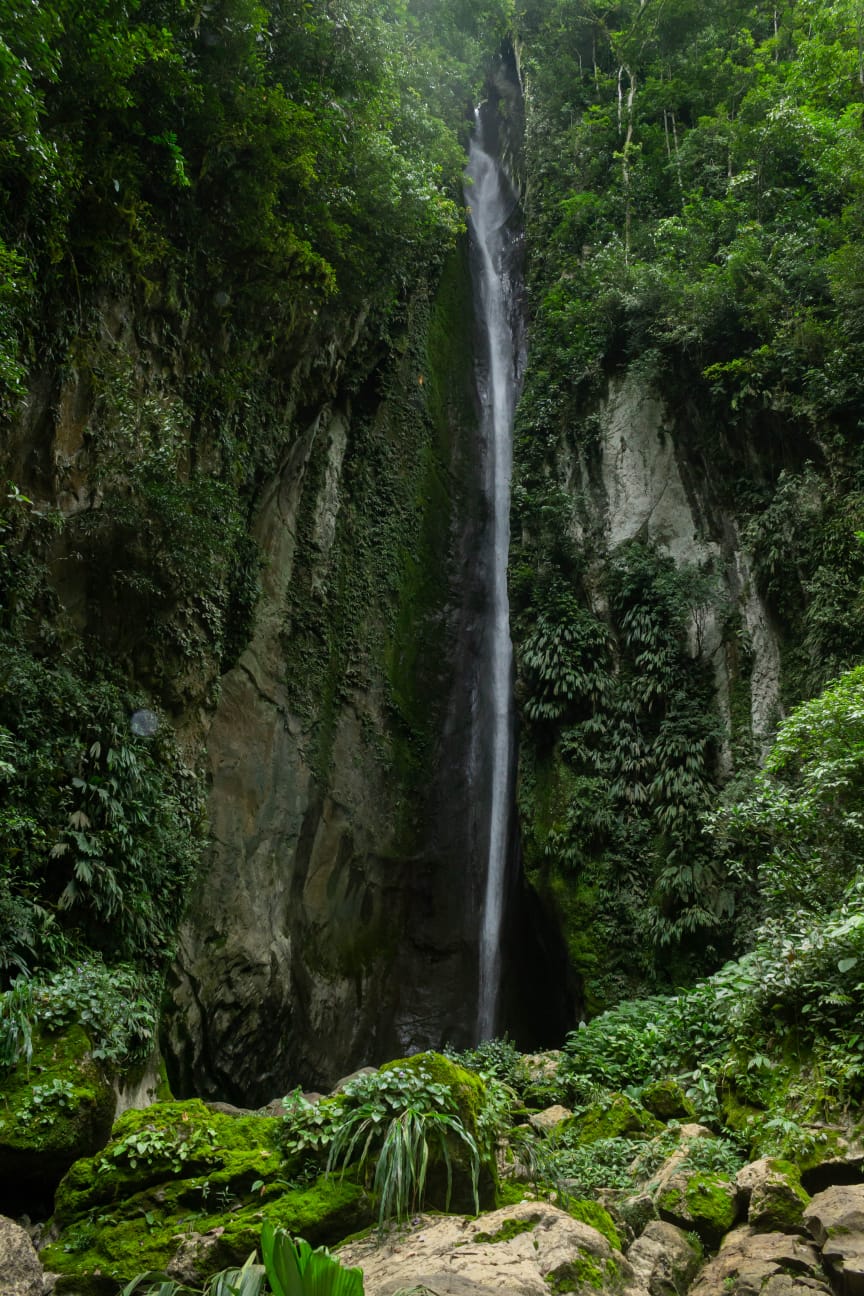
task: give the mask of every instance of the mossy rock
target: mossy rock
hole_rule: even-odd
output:
[[[312,1183],[291,1183],[297,1164],[284,1160],[280,1147],[281,1120],[273,1117],[213,1112],[197,1099],[126,1111],[115,1124],[109,1144],[97,1155],[75,1163],[58,1189],[54,1221],[62,1230],[58,1239],[44,1251],[43,1262],[48,1270],[89,1283],[98,1294],[100,1279],[111,1279],[111,1290],[148,1268],[164,1270],[182,1247],[184,1268],[194,1286],[219,1269],[242,1263],[258,1246],[261,1222],[265,1217],[316,1244],[332,1244],[372,1222],[372,1206],[362,1188],[349,1177],[322,1177]]]
[[[592,1227],[602,1234],[615,1250],[622,1251],[622,1242],[612,1217],[606,1209],[597,1202],[589,1199],[569,1199],[566,1204],[566,1210],[573,1218]]]
[[[701,1172],[693,1174],[682,1171],[672,1177],[656,1197],[656,1204],[660,1218],[685,1230],[695,1232],[708,1248],[716,1249],[725,1234],[734,1226],[738,1217],[738,1191],[734,1182],[726,1175]]]
[[[588,1144],[604,1139],[621,1137],[634,1138],[650,1138],[662,1132],[663,1126],[655,1117],[634,1103],[624,1094],[618,1093],[611,1096],[610,1100],[593,1104],[585,1112],[566,1123],[567,1130],[576,1130],[579,1143]]]
[[[748,1225],[760,1232],[806,1233],[802,1214],[810,1201],[810,1195],[801,1187],[799,1170],[793,1163],[784,1160],[772,1159],[767,1162],[765,1175],[752,1189],[748,1213]]]
[[[572,1293],[576,1296],[595,1296],[595,1293],[616,1293],[624,1289],[626,1281],[617,1260],[584,1254],[557,1267],[554,1273],[546,1276],[549,1292],[559,1294]]]
[[[208,1183],[213,1194],[243,1195],[260,1179],[266,1188],[276,1180],[287,1176],[291,1167],[285,1163],[277,1141],[282,1125],[277,1118],[257,1116],[236,1117],[210,1111],[201,1101],[193,1100],[158,1104],[125,1112],[114,1125],[109,1143],[96,1155],[73,1164],[57,1190],[54,1219],[62,1226],[97,1207],[108,1207],[154,1186],[179,1182]]]
[[[466,1131],[476,1141],[480,1154],[480,1168],[478,1188],[480,1210],[495,1209],[498,1196],[498,1175],[494,1149],[484,1147],[478,1121],[486,1100],[486,1088],[482,1078],[437,1052],[425,1052],[387,1063],[380,1071],[403,1070],[416,1074],[425,1073],[433,1083],[449,1086],[454,1096],[457,1113]],[[446,1165],[434,1148],[430,1148],[430,1159],[425,1198],[425,1206],[456,1212],[473,1213],[475,1207],[470,1171],[470,1158],[464,1143],[454,1136],[448,1144],[452,1162],[452,1190],[448,1202]]]
[[[696,1119],[696,1107],[687,1097],[682,1087],[673,1079],[665,1079],[654,1082],[643,1089],[640,1100],[643,1107],[661,1121],[666,1122],[674,1119],[690,1121]]]
[[[73,1162],[100,1149],[109,1137],[116,1101],[109,1074],[92,1056],[90,1039],[80,1026],[75,1025],[59,1032],[36,1035],[29,1069],[22,1061],[0,1078],[0,1162],[3,1168],[0,1185],[0,1209],[15,1214],[25,1210],[50,1212],[54,1189]]]
[[[102,1292],[116,1293],[117,1285],[148,1269],[165,1270],[182,1248],[187,1279],[197,1285],[222,1268],[242,1264],[251,1252],[260,1248],[260,1230],[264,1217],[315,1245],[334,1244],[371,1219],[371,1207],[364,1191],[354,1182],[332,1176],[264,1200],[257,1194],[246,1193],[244,1198],[230,1198],[212,1190],[206,1178],[155,1187],[117,1202],[111,1210],[99,1206],[66,1227],[56,1242],[43,1249],[41,1258],[46,1270],[77,1280],[68,1290]]]

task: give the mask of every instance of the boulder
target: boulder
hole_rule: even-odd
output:
[[[796,1167],[790,1162],[769,1158],[762,1158],[743,1167],[736,1177],[736,1183],[742,1198],[748,1205],[748,1223],[757,1231],[799,1233],[804,1233],[803,1212],[811,1199],[800,1185],[800,1176]]]
[[[648,1112],[636,1104],[623,1093],[616,1093],[605,1101],[592,1104],[585,1112],[573,1118],[572,1128],[578,1132],[578,1138],[581,1143],[591,1143],[603,1139],[620,1137],[637,1138],[649,1138],[664,1131],[662,1124]]]
[[[572,1111],[561,1105],[554,1105],[529,1117],[529,1123],[536,1132],[542,1134],[550,1134],[558,1128],[573,1115]]]
[[[702,1250],[681,1229],[664,1221],[654,1220],[647,1224],[644,1232],[633,1243],[627,1251],[627,1257],[639,1286],[652,1296],[684,1296],[702,1261]]]
[[[4,1216],[0,1216],[0,1290],[3,1296],[43,1296],[45,1286],[42,1268],[30,1238],[26,1230]]]
[[[804,1223],[822,1249],[823,1262],[832,1275],[836,1286],[843,1296],[864,1296],[864,1184],[834,1186],[816,1195],[804,1212]]]
[[[679,1084],[670,1078],[651,1083],[643,1089],[640,1100],[643,1107],[663,1122],[675,1119],[692,1121],[696,1115],[696,1109]]]
[[[241,1264],[259,1245],[262,1214],[313,1244],[332,1243],[372,1222],[372,1205],[351,1174],[292,1184],[301,1163],[284,1159],[281,1143],[282,1121],[273,1118],[224,1114],[207,1108],[200,1100],[157,1104],[142,1111],[128,1111],[116,1122],[109,1145],[94,1157],[75,1162],[57,1189],[54,1218],[61,1232],[41,1253],[44,1267],[59,1275],[56,1292],[77,1296],[103,1290],[110,1296],[141,1271],[169,1269],[195,1288],[213,1271]]]
[[[110,1133],[117,1098],[104,1068],[92,1056],[90,1039],[79,1025],[74,1025],[57,1032],[44,1033],[34,1038],[33,1055],[28,1067],[22,1060],[3,1077],[3,1100],[0,1123],[0,1210],[27,1212],[36,1217],[50,1214],[53,1192],[65,1172],[79,1157],[91,1155],[104,1145]]]
[[[682,1169],[671,1176],[655,1194],[654,1201],[661,1219],[689,1231],[695,1231],[706,1245],[712,1249],[719,1245],[722,1238],[734,1225],[738,1216],[738,1191],[734,1182],[727,1176],[715,1173],[693,1172]]]
[[[344,1265],[363,1269],[365,1296],[394,1296],[399,1293],[427,1290],[437,1296],[546,1296],[553,1292],[595,1296],[606,1291],[621,1296],[640,1296],[632,1267],[598,1231],[546,1202],[533,1202],[507,1207],[478,1218],[454,1217],[421,1217],[407,1230],[393,1230],[382,1239],[372,1235],[339,1248],[338,1255]]]
[[[829,1296],[830,1289],[821,1268],[816,1247],[800,1238],[783,1233],[759,1233],[747,1225],[733,1231],[724,1238],[718,1255],[701,1271],[688,1296],[752,1296],[756,1292],[762,1296]]]

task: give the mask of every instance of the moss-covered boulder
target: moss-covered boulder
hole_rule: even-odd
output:
[[[371,1203],[359,1185],[347,1176],[304,1181],[295,1162],[284,1160],[280,1144],[281,1120],[255,1115],[235,1116],[212,1111],[197,1100],[157,1104],[143,1111],[127,1111],[116,1123],[109,1144],[97,1155],[75,1163],[57,1191],[55,1222],[62,1228],[58,1240],[43,1251],[45,1268],[63,1276],[57,1290],[116,1293],[117,1285],[148,1269],[170,1270],[182,1252],[184,1280],[198,1284],[212,1272],[243,1261],[258,1245],[261,1222],[265,1217],[316,1244],[336,1242],[372,1221]]]
[[[37,1034],[29,1067],[22,1061],[0,1077],[0,1213],[50,1213],[54,1190],[63,1175],[76,1160],[96,1152],[109,1138],[115,1107],[115,1095],[107,1072],[92,1056],[90,1039],[82,1028],[76,1025],[55,1033]]]
[[[696,1119],[696,1110],[694,1104],[687,1097],[682,1087],[673,1079],[663,1079],[648,1085],[642,1091],[640,1100],[643,1107],[661,1121],[666,1122],[674,1119],[690,1121]]]
[[[695,1232],[709,1248],[716,1248],[725,1234],[735,1226],[739,1211],[739,1194],[735,1183],[726,1175],[702,1172],[691,1173],[682,1170],[671,1177],[659,1191],[655,1200],[660,1218],[685,1230]]]
[[[631,1138],[650,1138],[662,1132],[663,1126],[654,1116],[636,1104],[624,1094],[615,1093],[606,1101],[593,1104],[584,1112],[567,1123],[568,1133],[575,1132],[580,1143],[587,1144],[603,1139],[622,1137]]]
[[[426,1076],[433,1083],[448,1086],[453,1096],[456,1113],[466,1132],[476,1144],[480,1158],[478,1189],[480,1209],[491,1209],[496,1205],[498,1185],[496,1150],[484,1125],[483,1118],[487,1102],[486,1086],[480,1076],[462,1067],[443,1055],[435,1052],[426,1052],[391,1062],[379,1069],[382,1074],[400,1070],[419,1076]],[[436,1145],[430,1145],[430,1158],[425,1197],[426,1207],[472,1213],[475,1209],[469,1150],[461,1139],[454,1137],[448,1140],[448,1149],[451,1161],[450,1172]]]
[[[736,1183],[748,1201],[747,1223],[759,1232],[806,1233],[802,1214],[810,1201],[810,1196],[801,1186],[799,1169],[792,1162],[771,1158],[765,1158],[743,1167],[736,1178]]]

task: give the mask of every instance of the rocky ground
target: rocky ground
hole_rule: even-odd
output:
[[[852,1296],[864,1291],[864,1151],[849,1120],[814,1140],[807,1156],[745,1158],[747,1141],[693,1120],[692,1105],[672,1079],[646,1087],[639,1098],[614,1093],[572,1110],[559,1102],[541,1107],[535,1095],[550,1092],[556,1069],[555,1054],[533,1059],[524,1093],[476,1074],[437,1054],[426,1054],[341,1083],[330,1096],[297,1095],[255,1113],[216,1103],[162,1101],[120,1114],[108,1139],[94,1124],[90,1146],[53,1185],[51,1219],[0,1218],[0,1293],[5,1296],[114,1296],[138,1273],[157,1270],[194,1290],[225,1266],[241,1263],[256,1248],[263,1218],[336,1251],[343,1265],[362,1269],[366,1296],[546,1296],[550,1293],[615,1293],[620,1296],[806,1296],[821,1292]],[[347,1169],[325,1174],[329,1128],[362,1105],[363,1096],[405,1084],[406,1073],[454,1097],[460,1120],[482,1151],[476,1215],[466,1157],[454,1149],[452,1190],[445,1193],[443,1163],[432,1154],[423,1210],[376,1227],[376,1198],[368,1169],[349,1155]],[[26,1165],[25,1127],[29,1118],[32,1155],[48,1175],[59,1163],[36,1144],[63,1144],[63,1115],[39,1125],[31,1103],[15,1116],[7,1100],[0,1141],[4,1167]]]

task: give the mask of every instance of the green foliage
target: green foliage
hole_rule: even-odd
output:
[[[226,1269],[212,1276],[200,1291],[202,1296],[280,1296],[363,1296],[362,1272],[358,1269],[344,1269],[325,1247],[312,1248],[302,1239],[293,1240],[286,1231],[265,1220],[261,1228],[261,1249],[263,1264],[256,1264],[254,1253],[240,1269]],[[132,1296],[137,1292],[142,1296],[198,1296],[198,1291],[160,1275],[151,1273],[139,1275],[124,1287],[122,1296]]]
[[[554,743],[551,765],[556,783],[547,791],[523,778],[522,791],[529,875],[553,900],[571,932],[571,958],[588,982],[591,999],[616,997],[614,964],[606,957],[601,980],[594,950],[585,948],[585,929],[590,923],[607,949],[627,951],[618,961],[633,964],[633,948],[644,950],[641,974],[658,982],[672,950],[692,959],[697,947],[704,959],[706,940],[723,943],[735,908],[735,893],[702,839],[698,821],[716,793],[716,753],[721,734],[710,677],[692,653],[691,636],[702,634],[707,607],[716,595],[714,574],[687,566],[677,567],[650,542],[634,541],[619,548],[606,565],[607,624],[584,605],[584,591],[568,583],[563,558],[557,571],[523,572],[516,600],[519,683],[525,713],[533,723],[522,743],[535,745],[539,763]],[[529,494],[521,505],[527,510],[539,507]]]
[[[268,1220],[262,1226],[261,1247],[268,1280],[274,1296],[363,1296],[362,1272],[355,1268],[345,1270],[324,1246],[313,1250],[302,1238],[294,1242],[284,1230],[274,1228]]]
[[[190,1122],[169,1129],[161,1125],[151,1125],[135,1130],[113,1143],[98,1166],[98,1173],[111,1173],[115,1161],[134,1169],[141,1164],[173,1174],[181,1174],[188,1160],[206,1160],[213,1154],[216,1131],[212,1128],[204,1128]]]
[[[76,1103],[75,1089],[71,1081],[57,1077],[44,1084],[35,1084],[31,1087],[26,1101],[17,1108],[17,1118],[37,1128],[53,1125],[59,1116],[74,1111]]]
[[[846,887],[857,878],[862,868],[860,803],[864,770],[864,669],[857,666],[817,697],[797,708],[781,725],[763,771],[756,775],[751,792],[740,800],[721,807],[707,821],[721,848],[742,876],[756,878],[769,912],[775,916],[790,912],[828,913],[838,903]]]
[[[460,1118],[457,1099],[450,1085],[434,1081],[431,1071],[421,1065],[418,1069],[389,1068],[351,1079],[336,1098],[311,1105],[296,1094],[287,1100],[285,1146],[291,1152],[327,1151],[327,1173],[341,1166],[342,1172],[357,1162],[362,1169],[374,1167],[372,1187],[378,1201],[379,1224],[394,1216],[397,1220],[423,1205],[430,1159],[434,1155],[444,1165],[446,1176],[445,1202],[449,1206],[453,1184],[453,1152],[466,1157],[477,1211],[480,1153],[475,1138]]]

